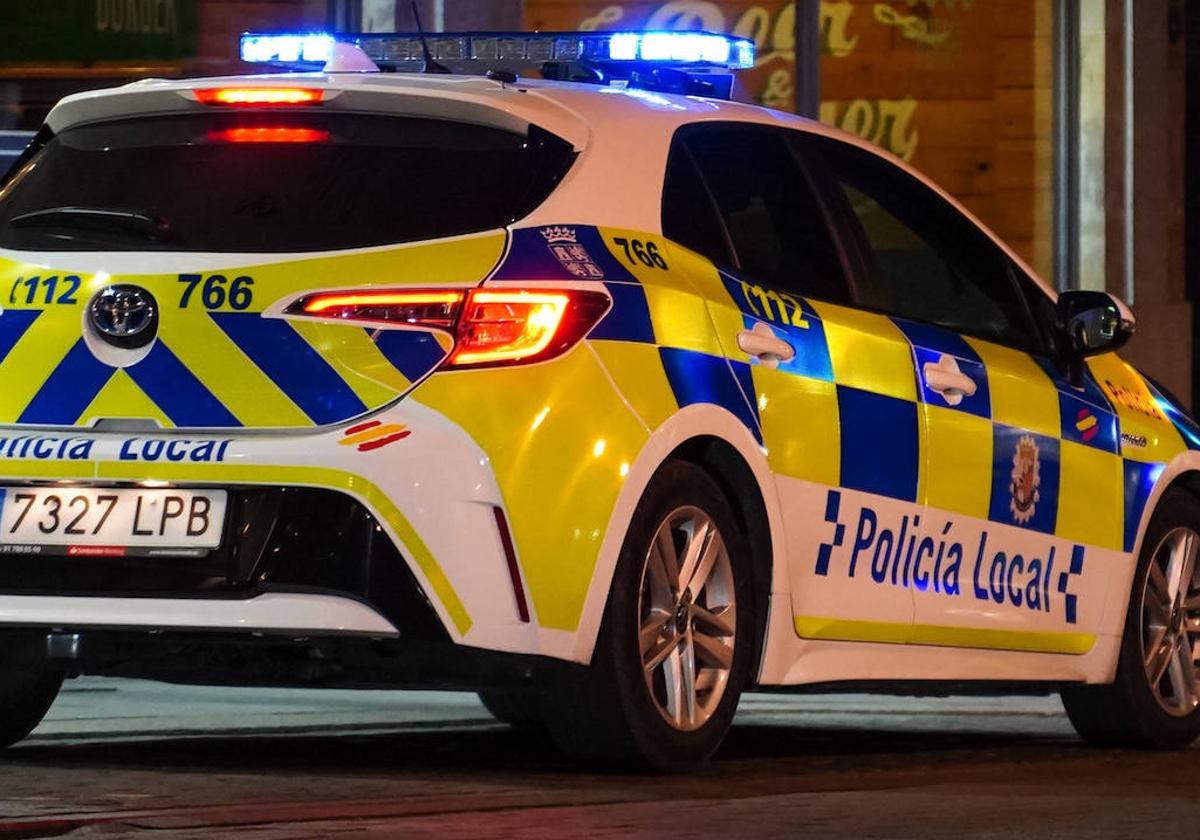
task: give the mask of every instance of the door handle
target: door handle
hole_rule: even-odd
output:
[[[795,348],[788,342],[775,336],[771,328],[764,323],[758,322],[752,330],[742,330],[737,335],[737,345],[744,352],[758,359],[765,367],[774,368],[781,362],[790,361],[795,355]]]
[[[932,390],[942,396],[949,405],[958,406],[965,397],[973,396],[977,390],[977,384],[971,377],[962,373],[953,357],[945,354],[936,362],[927,362],[922,369],[926,385]]]

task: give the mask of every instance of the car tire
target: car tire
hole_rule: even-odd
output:
[[[0,750],[22,740],[38,726],[58,695],[63,679],[62,674],[56,672],[8,669],[0,668]]]
[[[490,714],[499,721],[521,730],[540,730],[543,726],[537,698],[530,690],[516,689],[486,689],[478,692],[479,699]]]
[[[562,682],[541,696],[542,716],[556,745],[569,755],[589,760],[633,762],[663,771],[691,770],[711,757],[727,734],[752,665],[757,620],[752,585],[752,561],[748,542],[722,490],[706,472],[691,463],[672,461],[660,467],[635,510],[620,553],[591,666],[581,676]]]
[[[1174,749],[1184,747],[1200,736],[1200,684],[1197,680],[1193,652],[1200,637],[1200,588],[1195,560],[1200,543],[1200,499],[1178,488],[1166,490],[1147,528],[1134,577],[1114,682],[1106,685],[1068,685],[1061,690],[1062,701],[1073,726],[1085,741],[1100,746],[1117,746],[1150,749]],[[1177,595],[1185,580],[1188,588]]]

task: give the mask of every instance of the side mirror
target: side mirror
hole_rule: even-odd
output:
[[[1070,290],[1060,293],[1057,303],[1058,328],[1064,340],[1064,346],[1071,354],[1079,358],[1117,350],[1127,342],[1134,332],[1135,319],[1128,307],[1116,297],[1104,292],[1085,290]]]

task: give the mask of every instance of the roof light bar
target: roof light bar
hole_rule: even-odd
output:
[[[242,34],[240,44],[240,54],[243,61],[254,63],[324,63],[329,59],[335,39],[332,35],[321,33],[309,34]]]
[[[736,70],[754,67],[755,45],[750,39],[705,32],[672,31],[628,32],[453,33],[430,33],[426,35],[432,57],[439,62],[495,62],[536,64],[551,61],[577,61],[595,65],[637,65]],[[247,33],[241,36],[241,57],[244,62],[296,65],[319,65],[329,60],[335,40],[357,45],[375,62],[401,69],[421,69],[425,57],[418,33],[375,33],[330,35],[325,33],[277,34]]]
[[[747,69],[754,65],[754,44],[751,40],[701,32],[657,32],[612,32],[609,43],[610,59],[616,61],[634,61],[691,65],[703,64],[734,69]]]

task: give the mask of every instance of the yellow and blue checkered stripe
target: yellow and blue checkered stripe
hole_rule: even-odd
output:
[[[623,263],[613,243],[650,235],[572,225],[571,229],[613,298],[613,309],[588,337],[631,402],[653,426],[683,406],[706,402],[726,408],[766,447],[774,468],[785,474],[945,510],[1117,550],[1131,550],[1149,491],[1174,443],[1150,453],[1128,453],[1121,443],[1122,417],[1089,369],[1081,388],[1066,382],[1054,366],[1029,354],[925,324],[796,297],[786,317],[763,320],[763,300],[750,300],[751,284],[682,249],[672,247],[673,271],[661,272]],[[581,279],[549,253],[543,228],[514,232],[513,248],[493,279]],[[1010,508],[1014,451],[1022,438],[1032,438],[1039,450],[1041,500],[1029,520],[1016,522]],[[773,371],[752,363],[730,347],[735,329],[750,329],[762,322],[795,347],[796,356]],[[925,385],[922,369],[947,355],[977,384],[976,392],[953,407]],[[694,304],[696,290],[736,312],[739,321],[719,324],[720,338],[712,337],[708,312]],[[792,414],[783,433],[762,414],[768,401],[786,400]]]
[[[514,231],[512,248],[490,281],[576,281],[587,278],[602,281],[614,303],[609,312],[588,337],[623,386],[622,391],[634,402],[655,403],[653,409],[646,404],[639,413],[654,424],[680,408],[696,404],[711,404],[723,407],[739,419],[758,442],[762,442],[749,363],[729,358],[713,337],[703,308],[673,314],[666,298],[675,290],[694,298],[695,291],[684,281],[682,288],[673,290],[661,284],[673,282],[668,273],[624,264],[607,243],[619,234],[653,243],[655,238],[642,233],[611,231],[584,225],[563,225],[552,228],[533,228]],[[543,231],[566,229],[572,233],[595,276],[573,273],[547,249]],[[691,318],[691,324],[680,331],[671,327]]]
[[[773,370],[748,364],[726,348],[670,347],[660,334],[659,319],[674,317],[667,308],[648,302],[662,278],[641,276],[641,282],[609,283],[615,307],[591,338],[603,342],[661,343],[658,351],[676,403],[709,402],[730,408],[763,441],[762,404],[775,398],[771,384],[798,377],[805,385],[786,399],[814,410],[792,417],[791,438],[814,435],[823,445],[804,448],[805,465],[774,455],[782,441],[766,436],[774,467],[803,478],[910,502],[920,501],[945,510],[1116,550],[1132,550],[1147,498],[1167,453],[1183,447],[1170,442],[1150,453],[1130,453],[1121,441],[1123,410],[1113,404],[1089,368],[1081,388],[1066,382],[1052,364],[1027,353],[924,324],[800,298],[792,323],[769,322],[771,329],[795,347],[797,356]],[[1010,510],[1013,455],[1021,438],[1031,438],[1039,448],[1040,503],[1027,521],[1017,521]],[[924,384],[923,366],[946,355],[953,357],[961,371],[976,381],[976,393],[953,407]],[[708,295],[719,289],[740,314],[743,329],[764,321],[741,280],[700,260],[691,269],[716,274],[720,285],[707,284]],[[923,415],[927,434],[924,449],[920,428]],[[726,356],[728,376],[715,361]],[[1165,437],[1180,438],[1168,422]]]

